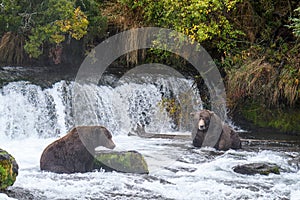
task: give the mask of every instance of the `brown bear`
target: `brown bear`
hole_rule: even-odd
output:
[[[192,133],[193,144],[195,147],[208,146],[216,148],[218,150],[239,149],[241,148],[241,141],[237,133],[233,130],[227,125],[223,123],[219,117],[213,112],[208,110],[202,110],[193,114],[194,116],[194,127]]]
[[[78,126],[80,127],[73,128],[68,134],[61,138],[55,141],[46,147],[42,154],[40,161],[40,169],[57,173],[63,173],[88,172],[93,170],[93,165],[95,152],[95,148],[99,146],[103,146],[110,149],[112,149],[116,146],[112,140],[112,135],[105,127],[101,126]]]

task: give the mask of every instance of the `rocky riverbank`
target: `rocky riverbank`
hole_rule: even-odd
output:
[[[69,81],[74,81],[80,66],[60,65],[52,65],[50,66],[8,66],[0,67],[0,87],[7,84],[11,82],[23,81],[27,81],[33,84],[41,86],[43,88],[47,88],[52,86],[53,84],[62,80]],[[104,77],[98,82],[101,84],[105,84],[112,85],[114,81],[115,81],[125,73],[129,68],[118,65],[112,64],[104,73],[105,77]],[[109,76],[110,78],[106,78]]]
[[[53,84],[61,80],[74,80],[78,69],[73,67],[52,66],[48,67],[41,67],[19,66],[6,66],[0,68],[0,86],[6,85],[10,82],[23,81],[27,81],[34,84],[39,85],[44,88],[50,87]]]

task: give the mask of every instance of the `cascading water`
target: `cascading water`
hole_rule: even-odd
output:
[[[30,83],[22,81],[18,82],[13,82],[3,87],[0,91],[0,130],[2,135],[3,133],[6,137],[13,138],[40,137],[44,138],[56,136],[66,131],[71,126],[69,113],[70,105],[68,100],[70,96],[69,87],[64,81],[54,84],[52,88],[42,90],[40,86],[30,84]]]
[[[77,199],[99,199],[103,200],[120,199],[160,199],[165,200],[176,199],[180,200],[205,199],[300,199],[300,175],[298,163],[300,156],[299,146],[287,143],[276,143],[277,147],[263,143],[244,145],[244,150],[222,152],[209,148],[193,148],[190,139],[149,139],[126,135],[138,123],[145,124],[148,131],[157,133],[177,130],[182,134],[190,130],[189,113],[201,108],[201,102],[198,92],[192,88],[192,80],[170,77],[156,77],[155,81],[148,77],[144,77],[135,82],[129,82],[124,79],[115,84],[110,85],[87,85],[80,87],[81,93],[77,96],[73,94],[76,83],[63,81],[58,82],[46,89],[23,81],[10,83],[0,88],[0,147],[14,155],[20,167],[19,174],[16,181],[11,190],[21,194],[22,199],[58,199],[62,200]],[[48,144],[67,133],[69,129],[76,125],[90,125],[101,124],[107,127],[113,134],[113,140],[117,146],[115,150],[135,150],[143,154],[149,166],[150,175],[95,172],[80,174],[57,174],[40,171],[39,160],[42,152]],[[232,170],[233,166],[255,162],[267,162],[279,164],[281,171],[280,175],[272,174],[268,176],[248,176],[237,174]],[[7,199],[6,195],[0,194],[0,198]],[[76,110],[74,114],[74,106],[78,106]],[[169,109],[170,104],[174,110]],[[175,120],[179,115],[179,121]]]
[[[145,125],[148,130],[156,132],[169,131],[174,130],[174,121],[169,115],[162,103],[164,99],[174,99],[178,102],[176,106],[181,108],[180,115],[188,117],[189,113],[198,108],[201,104],[200,97],[197,91],[192,88],[192,81],[184,79],[171,79],[159,78],[155,84],[151,83],[122,83],[115,87],[107,86],[87,85],[83,87],[80,99],[75,102],[83,108],[81,112],[76,114],[76,123],[74,123],[74,114],[72,110],[72,88],[75,83],[62,81],[55,84],[50,88],[44,89],[38,86],[23,81],[9,83],[0,90],[0,133],[10,138],[15,138],[30,137],[34,136],[44,138],[62,135],[75,125],[104,125],[114,134],[127,133],[139,123]],[[183,116],[180,125],[180,130],[187,130],[191,124]],[[184,96],[185,94],[179,91],[185,91],[189,96]]]

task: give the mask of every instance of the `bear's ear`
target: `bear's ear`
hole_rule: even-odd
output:
[[[194,112],[190,113],[191,118],[195,119],[193,120],[198,120],[199,118],[199,110],[198,112]]]
[[[213,111],[208,110],[209,113],[212,117],[215,113]]]
[[[194,117],[198,115],[199,115],[200,111],[196,111],[198,112],[194,112],[190,113],[190,116]]]

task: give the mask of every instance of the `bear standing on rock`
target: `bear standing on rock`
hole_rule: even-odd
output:
[[[214,112],[207,110],[202,110],[193,114],[194,116],[194,128],[192,132],[193,145],[196,147],[207,146],[213,147],[219,150],[227,150],[231,148],[234,149],[241,149],[241,141],[237,133],[232,130],[228,125],[224,124],[218,116]]]
[[[48,146],[46,148],[43,152],[40,161],[40,169],[57,173],[64,173],[87,172],[93,170],[93,164],[95,152],[95,148],[99,146],[103,146],[110,149],[112,149],[116,146],[112,140],[112,135],[105,127],[101,126],[81,126],[72,129],[67,135],[55,141]]]

